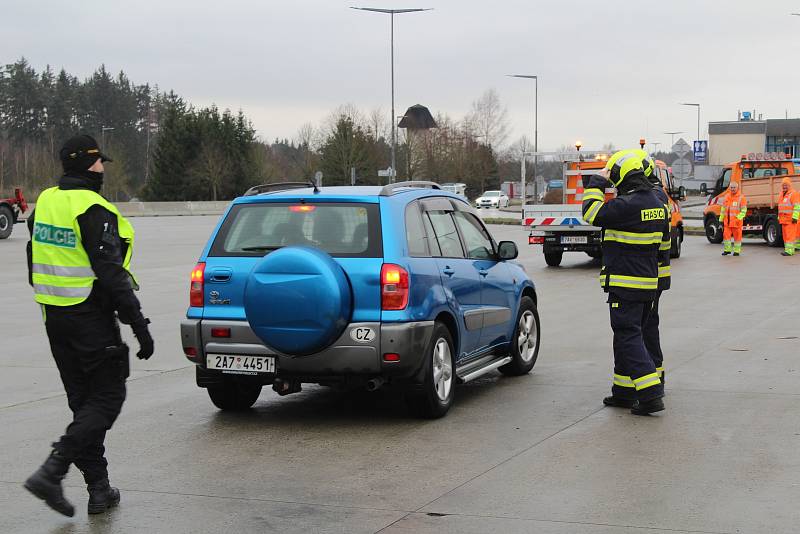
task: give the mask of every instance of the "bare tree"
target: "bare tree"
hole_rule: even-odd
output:
[[[381,139],[387,139],[391,135],[390,125],[386,120],[386,113],[379,107],[371,110],[367,118],[367,122],[366,126],[368,133],[372,136],[374,141],[378,141]]]
[[[472,107],[465,119],[465,127],[476,137],[480,138],[483,143],[497,150],[503,146],[509,136],[508,115],[507,109],[502,105],[499,95],[495,89],[488,89],[476,100],[472,103]]]

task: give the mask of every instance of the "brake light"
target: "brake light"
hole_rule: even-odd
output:
[[[292,212],[299,213],[306,213],[311,212],[315,210],[316,206],[310,205],[292,205],[294,206],[289,206],[289,210]]]
[[[183,350],[188,359],[192,360],[197,357],[197,349],[194,347],[184,347]]]
[[[381,271],[381,298],[383,310],[401,310],[406,308],[408,303],[409,289],[409,276],[407,271],[398,265],[390,264],[383,264]]]
[[[384,353],[383,358],[384,362],[399,362],[400,360],[400,355],[396,353]]]
[[[195,307],[202,307],[204,304],[204,277],[205,263],[201,262],[196,265],[191,274],[190,289],[190,306]]]
[[[529,236],[529,244],[533,245],[536,244],[544,244],[545,238],[542,236]]]

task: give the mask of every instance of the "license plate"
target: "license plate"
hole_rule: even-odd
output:
[[[207,368],[222,371],[223,373],[238,374],[246,374],[275,373],[276,366],[275,357],[266,356],[233,355],[207,354]]]
[[[562,236],[560,242],[563,244],[588,244],[588,236]]]

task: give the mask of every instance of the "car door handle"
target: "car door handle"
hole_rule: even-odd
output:
[[[484,277],[488,275],[489,273],[489,271],[485,269],[479,269],[478,272],[480,275]]]
[[[449,276],[451,276],[455,274],[455,270],[451,268],[448,266],[446,266],[443,270],[442,272],[446,275]]]

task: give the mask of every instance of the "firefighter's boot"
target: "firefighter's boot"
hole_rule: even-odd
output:
[[[628,399],[612,396],[604,397],[603,404],[607,406],[615,407],[628,408],[633,408],[637,401],[633,399]]]
[[[111,486],[107,478],[87,486],[87,490],[89,494],[88,510],[88,514],[99,514],[104,512],[111,508],[116,507],[120,501],[120,493],[118,489]]]
[[[74,506],[65,498],[61,483],[69,468],[70,462],[54,450],[41,467],[25,481],[24,487],[34,495],[42,500],[54,510],[68,517],[74,516]]]
[[[639,401],[636,405],[631,408],[631,414],[645,416],[665,409],[663,398],[657,398],[646,401]]]

